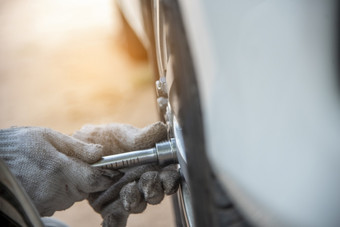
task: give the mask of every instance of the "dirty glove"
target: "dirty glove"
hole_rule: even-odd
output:
[[[171,194],[177,191],[180,177],[176,165],[172,165],[162,168],[156,165],[145,165],[132,168],[121,169],[120,172],[125,175],[105,191],[91,194],[88,199],[90,204],[96,212],[100,213],[104,220],[102,226],[125,226],[130,213],[140,213],[144,211],[148,203],[151,204],[158,204],[164,199],[164,194]],[[84,127],[79,131],[74,134],[74,137],[84,141],[103,145],[105,155],[109,155],[149,148],[154,146],[156,142],[166,138],[167,131],[164,124],[159,122],[142,129],[138,129],[128,125],[114,124],[98,126],[89,125]]]
[[[103,147],[99,145],[85,143],[77,139],[46,128],[32,127],[17,127],[9,129],[0,130],[0,157],[6,164],[19,181],[35,205],[41,216],[51,216],[55,211],[65,209],[69,207],[75,202],[85,199],[91,193],[105,190],[121,177],[120,173],[116,171],[99,169],[93,168],[85,162],[92,163],[98,160],[102,155]]]

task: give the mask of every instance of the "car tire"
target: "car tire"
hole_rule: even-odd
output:
[[[164,18],[167,28],[166,38],[168,51],[171,58],[172,65],[166,67],[171,67],[174,77],[173,85],[169,95],[169,102],[182,130],[183,139],[187,158],[187,168],[189,179],[186,179],[190,189],[191,197],[191,205],[193,213],[194,226],[200,227],[213,226],[250,226],[232,202],[216,177],[207,158],[202,113],[199,90],[194,65],[192,59],[182,18],[178,1],[170,0],[161,0],[160,5],[164,14]],[[182,213],[185,209],[182,206],[184,201],[175,201],[174,205],[177,226],[185,226],[187,222],[183,219],[186,215]]]

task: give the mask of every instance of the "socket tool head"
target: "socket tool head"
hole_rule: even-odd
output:
[[[169,164],[178,163],[177,156],[177,148],[176,143],[174,138],[164,142],[156,143],[156,146],[153,148],[147,149],[128,152],[114,155],[106,156],[102,157],[101,160],[91,165],[94,167],[117,169],[125,168],[147,164],[152,164],[152,163],[164,166]]]

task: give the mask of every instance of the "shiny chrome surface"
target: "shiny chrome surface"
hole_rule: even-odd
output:
[[[162,6],[161,5],[162,1],[160,0],[155,0],[153,1],[154,11],[153,9],[154,15],[154,22],[155,38],[156,46],[157,62],[160,76],[164,76],[166,73],[168,66],[167,62],[168,60],[168,55],[166,43],[166,39],[163,14]]]
[[[173,125],[173,129],[174,139],[175,137],[178,152],[177,153],[178,163],[179,163],[181,168],[180,170],[182,175],[185,180],[188,180],[189,178],[188,172],[187,169],[187,159],[186,155],[185,146],[182,134],[182,130],[175,116],[173,114],[172,119]]]
[[[102,159],[96,163],[92,164],[93,167],[97,167],[117,169],[126,168],[145,164],[156,163],[163,166],[168,164],[177,163],[177,151],[175,139],[170,139],[169,141],[161,142],[156,144],[155,148],[148,149],[135,151],[119,154],[107,156],[102,157]]]
[[[173,111],[173,105],[176,109],[177,101],[176,97],[172,96],[168,104],[165,111],[164,116],[169,129],[169,135],[175,139],[177,148],[177,157],[180,168],[180,172],[182,177],[181,185],[177,194],[177,198],[179,203],[179,208],[181,212],[181,217],[185,223],[181,223],[186,226],[194,226],[191,196],[189,185],[186,183],[189,179],[187,168],[187,160],[185,146],[183,137],[182,133],[182,129],[176,117],[176,112]],[[172,61],[170,56],[166,73],[166,81],[168,96],[169,97],[172,95],[168,94],[171,93],[174,80],[174,77],[172,67]]]
[[[180,209],[183,216],[182,218],[186,222],[182,224],[184,224],[187,226],[195,226],[194,223],[192,206],[191,197],[190,191],[188,186],[186,182],[184,181],[182,181],[181,185],[177,194],[179,203],[180,203]]]
[[[156,92],[158,97],[168,97],[168,92],[166,82],[166,78],[163,76],[161,76],[159,80],[156,81]]]
[[[156,144],[156,152],[158,160],[158,163],[163,166],[166,165],[179,162],[178,161],[177,158],[177,148],[176,144],[175,139],[171,138],[170,141],[163,142],[159,143]]]

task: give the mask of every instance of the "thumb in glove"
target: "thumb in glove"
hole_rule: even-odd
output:
[[[89,193],[105,190],[121,177],[121,173],[117,171],[92,168],[86,162],[92,163],[98,160],[102,156],[103,148],[101,145],[89,144],[74,138],[46,128],[32,127],[18,127],[2,130],[0,130],[0,156],[5,162],[24,188],[35,205],[41,216],[50,216],[57,210],[62,210],[71,206],[74,202],[82,200],[88,197]]]
[[[83,126],[80,130],[75,132],[72,136],[76,138],[87,143],[100,144],[103,146],[102,156],[117,154],[137,150],[149,148],[155,145],[155,143],[167,138],[167,129],[166,125],[161,122],[157,122],[141,129],[139,129],[127,124],[121,124],[115,123],[104,125],[87,125]]]

